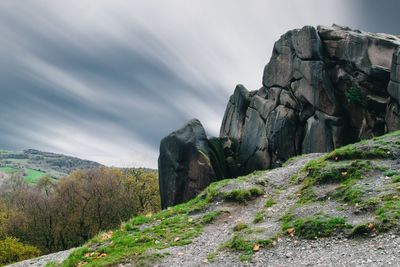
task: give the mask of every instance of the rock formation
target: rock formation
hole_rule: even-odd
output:
[[[170,134],[162,140],[160,146],[159,169],[159,177],[161,200],[162,208],[181,203],[192,198],[208,185],[216,175],[210,161],[210,154],[207,137],[203,127],[199,121],[195,119],[190,121],[182,128]]]
[[[188,141],[175,142],[179,132],[183,133],[188,126],[172,134],[161,142],[159,163],[160,179],[160,188],[164,207],[189,199],[212,181],[225,177],[234,177],[257,170],[277,167],[289,158],[296,155],[315,152],[327,152],[346,144],[384,134],[389,131],[400,129],[400,37],[386,34],[373,34],[334,25],[330,27],[320,27],[316,28],[309,26],[287,32],[275,43],[271,59],[265,68],[261,88],[255,91],[249,91],[242,85],[238,85],[229,100],[222,123],[219,138],[207,140],[203,127],[199,137],[193,137],[185,133],[184,138],[190,138],[189,144],[202,150],[207,160],[181,151],[187,146]],[[201,171],[193,176],[189,170],[201,167]],[[190,186],[186,183],[178,185],[176,181],[191,181]],[[187,156],[191,160],[181,160]],[[196,124],[201,125],[197,120]]]

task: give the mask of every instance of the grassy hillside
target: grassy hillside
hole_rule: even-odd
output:
[[[79,169],[90,169],[102,166],[101,164],[95,162],[53,153],[38,151],[39,150],[28,149],[30,150],[18,151],[14,151],[0,150],[0,175],[7,177],[14,173],[20,173],[28,183],[34,183],[43,176],[47,174],[56,179],[67,175],[73,171]]]
[[[346,146],[324,155],[311,154],[292,159],[284,167],[267,171],[260,171],[237,179],[220,181],[212,184],[201,194],[187,203],[175,206],[155,214],[136,217],[122,224],[120,228],[100,234],[82,247],[75,250],[61,266],[110,266],[122,263],[128,266],[143,266],[157,262],[165,266],[202,264],[207,263],[222,266],[236,265],[242,261],[256,260],[255,256],[259,251],[271,249],[284,238],[296,240],[324,238],[334,236],[342,236],[346,238],[367,237],[375,236],[399,227],[400,223],[400,199],[398,195],[400,188],[400,163],[397,159],[400,155],[400,131],[381,137]],[[48,265],[57,266],[56,262]]]

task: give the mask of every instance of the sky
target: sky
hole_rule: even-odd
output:
[[[0,0],[0,149],[20,150],[30,148],[66,154],[96,161],[111,166],[149,167],[156,168],[160,140],[192,118],[200,119],[209,136],[217,136],[227,102],[237,83],[244,84],[250,91],[261,87],[263,69],[269,60],[274,42],[288,30],[306,25],[331,25],[335,23],[367,31],[400,34],[400,17],[397,13],[400,8],[400,1],[394,0],[377,1],[373,0],[273,0],[157,0],[133,1],[117,0],[74,0],[64,1],[42,0]]]

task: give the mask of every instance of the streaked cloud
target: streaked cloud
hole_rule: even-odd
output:
[[[327,25],[337,23],[367,30],[396,31],[399,20],[395,15],[385,16],[385,11],[393,13],[400,5],[391,0],[379,6],[379,14],[372,13],[377,5],[372,1],[325,1],[313,0],[259,1],[225,0],[217,1],[153,0],[139,1],[107,0],[71,1],[31,0],[20,1],[4,0],[0,2],[0,147],[11,149],[33,148],[64,153],[98,161],[107,165],[156,167],[160,139],[193,117],[199,118],[210,135],[218,135],[220,123],[228,98],[237,83],[242,83],[250,89],[258,89],[261,85],[262,71],[270,56],[274,41],[287,30],[305,25]],[[375,14],[371,20],[368,14]]]

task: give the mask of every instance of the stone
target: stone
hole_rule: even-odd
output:
[[[305,131],[304,139],[302,143],[302,154],[318,152],[326,152],[331,151],[336,148],[346,144],[345,136],[346,134],[346,127],[344,118],[330,116],[319,111],[316,111],[314,115],[308,119],[306,124]]]
[[[272,159],[273,165],[278,166],[284,162],[289,158],[298,154],[299,144],[297,128],[298,124],[298,118],[293,110],[284,106],[280,105],[272,111],[266,122],[266,133],[268,141],[268,148],[270,152]]]
[[[249,108],[246,115],[246,119],[243,130],[243,135],[240,141],[239,154],[239,161],[241,165],[243,175],[244,174],[256,169],[268,169],[270,166],[270,156],[268,150],[268,146],[265,126],[266,128],[265,122],[257,110],[253,108]]]
[[[400,130],[400,107],[398,103],[394,101],[392,101],[387,107],[387,109],[385,119],[386,125],[389,132],[393,131]]]
[[[387,89],[390,96],[398,102],[396,103],[400,103],[400,83],[398,83],[394,81],[391,80],[389,83],[388,87]]]
[[[247,109],[249,105],[250,101],[250,95],[248,90],[242,85],[237,85],[235,89],[234,94],[230,97],[225,113],[221,127],[220,132],[220,136],[229,136],[235,139],[240,139],[245,118]]]
[[[321,60],[323,52],[322,51],[322,46],[321,41],[319,35],[317,31],[314,27],[310,26],[305,26],[299,30],[294,30],[292,37],[292,44],[295,51],[297,57],[303,60]]]
[[[160,144],[160,153],[158,161],[159,171],[159,181],[160,187],[161,205],[163,209],[176,204],[184,202],[194,197],[215,179],[215,173],[210,161],[210,151],[206,134],[204,128],[197,119],[193,119],[180,129],[163,138]]]

